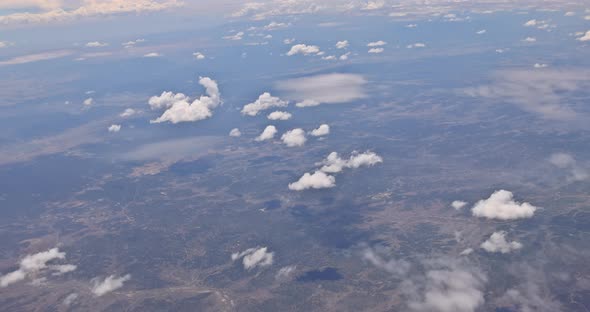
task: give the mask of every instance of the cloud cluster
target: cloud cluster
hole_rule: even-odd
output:
[[[114,275],[111,275],[102,280],[98,278],[93,279],[92,293],[96,296],[99,297],[116,290],[122,287],[125,282],[131,279],[130,273],[125,275],[118,277]]]
[[[367,82],[363,76],[355,74],[331,73],[333,74],[324,74],[307,77],[284,80],[277,83],[276,88],[286,93],[288,98],[298,101],[296,106],[301,107],[316,106],[325,103],[329,104],[336,103],[345,103],[364,98],[366,95],[365,86]]]
[[[156,119],[149,122],[156,123],[169,122],[173,123],[197,121],[211,117],[213,113],[212,110],[222,103],[217,83],[213,80],[207,77],[200,77],[199,82],[206,90],[206,95],[201,96],[189,104],[190,99],[182,93],[175,94],[171,92],[164,92],[159,96],[154,96],[149,99],[149,104],[152,109],[157,109],[166,108],[163,114]]]
[[[327,124],[322,124],[317,128],[311,131],[310,134],[311,135],[316,137],[328,135],[330,132],[330,126]]]
[[[257,267],[264,267],[269,266],[273,264],[274,252],[269,252],[267,247],[262,247],[258,248],[250,248],[242,252],[237,253],[233,253],[231,256],[232,262],[242,258],[242,262],[245,269],[249,270],[253,269]]]
[[[383,46],[387,44],[385,41],[379,40],[380,41],[371,42],[367,44],[367,47],[378,47]]]
[[[277,131],[276,127],[272,125],[268,125],[263,131],[255,140],[258,141],[263,141],[272,139],[276,135]]]
[[[301,44],[297,44],[293,46],[292,46],[290,50],[287,53],[288,56],[291,56],[299,54],[306,55],[312,54],[316,54],[320,53],[320,50],[318,46],[312,45]]]
[[[305,136],[305,132],[304,130],[300,128],[296,128],[288,131],[282,135],[281,139],[286,146],[290,147],[294,147],[303,146],[307,140]]]
[[[349,44],[348,40],[344,40],[342,41],[338,41],[335,45],[336,48],[339,49],[344,49],[348,47],[349,45]]]
[[[301,191],[309,189],[316,189],[331,188],[335,186],[335,177],[328,175],[321,171],[316,171],[312,174],[306,173],[297,181],[289,184],[288,187],[290,190],[297,191]]]
[[[583,181],[590,178],[590,173],[583,167],[578,164],[574,157],[569,154],[565,153],[556,153],[551,155],[549,159],[550,163],[559,168],[569,171],[568,180],[575,182],[579,181]]]
[[[284,107],[288,106],[288,101],[284,101],[277,97],[272,96],[269,92],[265,92],[259,96],[259,98],[255,102],[251,103],[245,105],[241,111],[242,114],[250,116],[255,116],[261,111],[277,107]]]
[[[532,217],[538,208],[526,202],[520,203],[514,201],[512,192],[504,190],[497,190],[487,199],[478,201],[472,208],[472,215],[479,217],[484,217],[490,219],[511,220]]]
[[[378,54],[384,52],[384,48],[372,48],[368,50],[368,53],[374,54]]]
[[[28,278],[36,277],[43,273],[50,272],[54,275],[60,275],[69,272],[74,271],[77,267],[74,265],[67,264],[63,265],[53,265],[48,263],[54,260],[65,260],[66,252],[60,252],[58,248],[53,248],[46,251],[26,256],[20,261],[18,270],[5,274],[7,275],[0,276],[0,287],[5,287]]]
[[[343,159],[339,156],[337,152],[333,152],[328,155],[326,159],[316,165],[321,165],[323,166],[319,169],[323,172],[330,173],[337,173],[341,172],[345,168],[358,168],[362,166],[373,166],[379,163],[382,163],[383,161],[382,157],[373,152],[366,151],[368,152],[361,153],[354,151],[351,156],[347,159]]]
[[[508,253],[512,251],[517,250],[522,248],[522,244],[516,241],[508,242],[505,237],[507,232],[502,231],[498,232],[495,232],[484,242],[479,246],[488,252],[493,253],[498,253],[496,252],[504,253]]]

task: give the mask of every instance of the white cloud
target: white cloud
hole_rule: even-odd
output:
[[[275,111],[271,113],[266,117],[270,120],[288,120],[292,118],[292,114],[287,112],[281,111]]]
[[[523,39],[523,41],[528,43],[532,43],[537,41],[536,38],[532,37],[525,37],[527,38]]]
[[[370,0],[360,9],[363,10],[375,10],[383,8],[385,5],[385,1],[383,0]]]
[[[371,42],[367,44],[367,47],[376,47],[383,46],[387,44],[385,41],[379,40],[380,41]]]
[[[223,39],[236,41],[238,40],[242,40],[244,35],[244,32],[238,32],[232,35],[224,36]]]
[[[533,66],[533,67],[538,69],[540,68],[544,68],[548,67],[548,65],[543,63],[535,63]]]
[[[168,109],[157,119],[150,121],[152,123],[156,123],[169,122],[173,123],[198,121],[211,117],[213,113],[212,110],[221,104],[221,100],[217,82],[208,77],[200,77],[199,82],[206,90],[207,95],[203,95],[196,99],[191,103],[189,103],[189,98],[180,93],[176,94],[169,92],[165,92],[160,96],[150,98],[149,103],[152,109],[164,106]]]
[[[275,278],[278,280],[288,280],[295,271],[296,270],[296,266],[292,265],[291,266],[287,266],[283,267],[276,273]]]
[[[5,41],[0,41],[0,48],[2,48],[6,47],[10,45],[10,43]]]
[[[307,140],[305,136],[305,132],[302,128],[297,128],[292,130],[288,131],[282,135],[281,139],[285,145],[286,144],[289,147],[294,147],[303,146]]]
[[[488,252],[493,253],[498,253],[496,252],[504,253],[508,253],[512,251],[517,250],[522,248],[522,244],[516,241],[508,242],[505,237],[507,232],[502,231],[498,232],[495,232],[484,242],[479,246]]]
[[[471,248],[467,248],[465,249],[458,255],[462,256],[466,256],[471,254],[475,251]]]
[[[93,47],[91,48],[98,47],[105,47],[109,45],[110,44],[102,42],[94,41],[93,42],[89,42],[84,46],[89,47]]]
[[[121,44],[124,48],[132,48],[136,46],[139,43],[145,42],[145,39],[135,39],[137,40],[128,41]]]
[[[193,57],[198,60],[200,60],[205,59],[205,55],[199,52],[195,52],[194,54],[193,52]]]
[[[46,251],[35,254],[25,256],[20,262],[17,270],[6,274],[0,277],[0,287],[6,287],[12,284],[23,280],[29,277],[36,276],[47,271],[54,271],[54,275],[59,275],[76,270],[76,265],[49,265],[48,262],[55,260],[61,260],[65,259],[66,252],[60,252],[58,248],[53,248]]]
[[[480,35],[483,34],[484,34],[488,31],[484,29],[481,30],[477,31],[476,34]]]
[[[131,108],[127,108],[118,116],[125,118],[130,117],[136,114],[137,112],[137,111]]]
[[[121,129],[121,125],[113,124],[110,127],[109,125],[108,131],[114,133],[119,132]]]
[[[310,134],[313,136],[324,136],[329,134],[330,132],[330,126],[327,124],[322,124],[317,128],[311,131]]]
[[[153,58],[159,57],[163,56],[159,53],[155,52],[149,52],[151,53],[144,54],[143,57],[148,58]]]
[[[383,159],[375,153],[367,151],[368,152],[360,153],[354,151],[351,156],[347,160],[343,159],[335,152],[330,153],[323,161],[316,165],[322,165],[320,171],[328,173],[336,173],[341,172],[345,168],[350,168],[354,169],[363,166],[373,166],[379,163],[383,163]]]
[[[572,11],[569,11],[565,13],[564,16],[569,16],[567,17],[571,16],[575,16],[576,14],[576,13]]]
[[[345,61],[343,60],[348,60],[349,57],[351,53],[349,52],[346,53],[341,55],[340,54],[339,60]]]
[[[307,55],[320,53],[320,50],[318,46],[312,45],[301,44],[297,44],[293,46],[292,46],[290,50],[287,53],[288,56],[292,56],[298,54]]]
[[[288,101],[284,101],[277,97],[273,97],[269,92],[265,92],[259,96],[259,97],[255,102],[245,105],[241,111],[242,114],[250,116],[255,116],[261,111],[276,107],[284,107],[288,106]]]
[[[367,82],[363,76],[354,74],[331,73],[301,78],[290,79],[278,82],[276,86],[279,90],[286,92],[288,97],[297,101],[297,107],[315,106],[324,103],[346,103],[366,97],[364,86]]]
[[[150,0],[109,0],[107,1],[82,1],[82,5],[73,9],[64,8],[60,7],[61,1],[51,1],[51,3],[57,4],[52,6],[39,6],[42,10],[36,13],[24,12],[14,13],[0,16],[0,25],[25,24],[38,24],[56,22],[61,22],[75,20],[82,18],[98,17],[131,13],[152,12],[165,10],[182,6],[182,2],[175,0],[162,0],[158,1]],[[24,3],[31,3],[31,0],[25,0]],[[42,1],[34,1],[38,4]],[[50,1],[43,1],[46,3],[50,3]],[[13,0],[12,3],[17,3]]]
[[[378,54],[384,52],[384,48],[372,48],[368,50],[368,53]]]
[[[452,202],[451,205],[455,210],[459,210],[463,208],[463,207],[467,205],[467,202],[458,200],[456,200]]]
[[[232,137],[240,137],[242,135],[241,131],[237,128],[233,128],[229,133],[229,136]]]
[[[72,293],[67,296],[66,296],[62,302],[62,304],[66,306],[69,306],[80,296],[76,293]]]
[[[426,47],[426,44],[422,43],[416,43],[408,45],[405,47],[410,49],[413,48],[422,48]]]
[[[366,261],[370,263],[374,266],[387,272],[400,277],[405,275],[409,271],[411,266],[410,263],[404,260],[399,260],[393,259],[385,260],[380,249],[366,248],[362,253],[362,258]]]
[[[276,127],[272,125],[268,125],[263,131],[255,140],[258,141],[263,141],[272,139],[276,135],[277,131]]]
[[[349,44],[348,40],[344,40],[342,41],[338,41],[335,45],[336,48],[339,49],[344,49],[348,47],[349,45]]]
[[[419,25],[415,24],[409,24],[404,27],[408,28],[415,28]]]
[[[93,98],[88,98],[84,100],[83,103],[85,106],[89,106],[93,104],[94,102]]]
[[[528,218],[532,217],[538,208],[526,202],[520,203],[513,200],[513,193],[505,190],[495,191],[488,199],[478,201],[472,208],[472,215],[479,217],[484,217],[490,219],[511,220],[515,219]]]
[[[528,27],[536,26],[537,24],[537,20],[535,19],[531,19],[533,20],[530,20],[524,23],[523,26]]]
[[[569,175],[568,180],[573,181],[583,181],[590,178],[590,174],[587,169],[579,165],[572,155],[565,153],[556,153],[551,155],[549,159],[550,163],[559,168],[564,169],[569,171]]]
[[[332,55],[328,55],[330,56],[325,56],[321,58],[324,60],[335,60],[337,59],[336,56]]]
[[[263,247],[259,248],[250,248],[242,252],[238,253],[233,253],[231,256],[232,261],[235,261],[243,257],[242,261],[243,265],[246,270],[250,270],[259,267],[264,267],[272,265],[274,257],[274,252],[268,252],[268,247]]]
[[[297,181],[288,185],[289,190],[300,191],[310,189],[316,189],[331,188],[335,186],[335,178],[321,171],[317,171],[312,174],[306,173]]]
[[[283,40],[283,43],[287,45],[289,45],[293,43],[294,41],[295,43],[295,39],[293,38],[287,38]]]
[[[111,275],[107,277],[102,281],[98,278],[93,279],[92,293],[96,296],[99,297],[108,293],[116,290],[122,287],[126,281],[130,280],[131,276],[128,274],[120,277],[114,276],[116,275]]]
[[[576,39],[576,40],[581,41],[590,41],[590,30],[586,31],[584,35]]]
[[[263,27],[266,30],[272,30],[289,27],[292,24],[288,23],[283,23],[275,22],[273,21]]]

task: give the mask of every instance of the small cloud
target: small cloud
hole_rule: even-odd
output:
[[[572,11],[569,11],[565,13],[564,16],[566,16],[570,17],[571,16],[575,16],[576,14],[576,13]]]
[[[335,46],[338,49],[344,49],[348,47],[349,45],[349,44],[348,40],[344,40],[342,41],[338,41]]]
[[[400,260],[392,259],[386,260],[382,254],[385,253],[380,249],[366,248],[362,253],[362,258],[374,266],[391,274],[401,277],[408,273],[411,267],[410,263],[404,260]]]
[[[200,60],[205,59],[205,55],[199,52],[195,52],[194,54],[193,52],[193,57],[198,60]]]
[[[283,267],[276,273],[275,278],[276,279],[280,281],[282,281],[290,279],[296,269],[296,266],[292,265],[291,266],[287,266]]]
[[[270,120],[288,120],[292,118],[292,114],[287,112],[281,111],[275,111],[271,113],[266,117]]]
[[[325,56],[321,58],[324,60],[335,60],[337,59],[336,56],[332,55],[328,55],[330,56]]]
[[[310,134],[310,135],[315,136],[315,137],[328,135],[330,132],[330,128],[328,124],[323,124],[318,127],[318,128],[311,131]]]
[[[277,131],[276,127],[272,125],[268,125],[263,131],[255,140],[258,141],[263,141],[272,139],[276,135]]]
[[[286,146],[291,147],[296,147],[303,146],[307,140],[305,136],[305,132],[302,128],[297,128],[292,130],[288,131],[282,135],[281,139]]]
[[[244,269],[249,270],[253,269],[257,267],[264,267],[269,266],[273,264],[274,256],[274,252],[268,252],[268,247],[263,247],[259,248],[250,248],[242,252],[238,253],[233,253],[231,256],[232,262],[242,258],[242,262]]]
[[[312,174],[306,173],[297,181],[288,185],[288,189],[296,191],[301,191],[309,189],[316,189],[331,188],[335,186],[335,178],[321,171],[317,171]]]
[[[584,35],[576,39],[576,40],[584,42],[586,41],[590,41],[590,30],[589,30],[587,31],[586,31]]]
[[[124,48],[132,48],[136,46],[139,43],[145,42],[145,39],[135,39],[137,40],[128,41],[121,44]]]
[[[143,57],[148,58],[154,58],[163,56],[159,53],[155,52],[150,52],[152,53],[148,53],[143,56]]]
[[[465,256],[469,255],[475,251],[471,248],[466,248],[468,249],[464,249],[459,255],[461,256]]]
[[[377,54],[384,52],[384,48],[372,48],[368,50],[368,53]]]
[[[349,57],[351,53],[349,52],[348,52],[344,54],[339,57],[339,60],[345,61],[343,60],[348,60]]]
[[[95,41],[94,42],[90,42],[86,43],[85,47],[93,47],[91,48],[98,47],[105,47],[109,45],[108,43],[101,42]]]
[[[307,55],[320,53],[320,50],[318,46],[312,45],[301,44],[297,44],[297,45],[292,46],[290,50],[287,52],[287,56],[292,56],[298,54]]]
[[[121,125],[114,124],[112,125],[108,128],[108,131],[112,133],[116,133],[120,131],[121,129]]]
[[[508,253],[512,251],[517,250],[522,248],[522,244],[516,241],[508,242],[505,237],[507,232],[501,231],[499,232],[494,232],[490,237],[490,238],[481,244],[480,247],[488,252],[493,253],[498,253],[496,252],[504,253]]]
[[[379,41],[371,42],[367,44],[367,47],[376,47],[383,46],[387,44],[387,42],[380,40]]]
[[[262,28],[269,31],[272,30],[289,27],[292,24],[288,23],[285,23],[271,22]]]
[[[72,293],[67,296],[66,296],[62,302],[62,304],[66,306],[70,306],[74,301],[76,301],[79,296],[77,293]]]
[[[235,40],[233,41],[241,40],[243,39],[244,33],[245,32],[239,32],[232,35],[224,36],[223,39],[230,40]]]
[[[532,37],[525,37],[527,38],[523,39],[523,42],[532,43],[536,42],[537,41],[536,38]]]
[[[548,67],[548,65],[543,63],[536,63],[532,66],[535,68],[544,68]]]
[[[131,117],[137,113],[137,111],[131,108],[126,108],[119,116],[123,118]]]
[[[93,279],[92,293],[96,296],[99,297],[116,290],[122,287],[125,281],[130,280],[131,276],[129,274],[119,277],[112,275],[109,276],[102,281],[98,278]]]
[[[569,171],[569,175],[568,180],[576,182],[579,181],[583,181],[590,178],[590,173],[586,169],[579,165],[572,155],[565,153],[556,153],[551,155],[549,159],[550,163],[559,168],[564,169]]]
[[[419,25],[415,24],[409,24],[404,27],[408,28],[415,28]]]
[[[463,207],[467,205],[467,202],[458,200],[456,200],[452,202],[451,205],[455,210],[459,210],[463,208]]]
[[[89,106],[93,104],[94,102],[93,98],[88,98],[84,100],[83,103],[85,106]]]
[[[242,135],[241,131],[237,128],[233,128],[229,133],[229,136],[232,137],[240,137]]]
[[[336,173],[341,172],[345,168],[350,168],[354,169],[363,166],[373,166],[379,163],[383,163],[383,159],[375,153],[367,151],[363,153],[359,153],[355,151],[348,159],[343,159],[335,152],[330,153],[323,161],[316,165],[322,165],[320,171],[328,173]]]
[[[413,48],[422,48],[426,47],[426,44],[422,43],[416,43],[408,45],[405,47],[410,49]]]
[[[283,43],[287,45],[292,44],[294,41],[295,43],[295,39],[293,38],[287,38],[283,40]]]
[[[345,103],[366,97],[364,85],[368,82],[363,76],[354,74],[332,73],[285,80],[277,83],[277,89],[287,92],[286,96],[294,100],[299,101],[295,106],[299,107],[316,106],[325,103]]]
[[[513,200],[513,193],[505,190],[500,190],[495,192],[487,199],[478,201],[472,208],[472,214],[477,217],[484,217],[490,219],[511,220],[532,217],[538,208],[526,202],[520,203]]]
[[[532,27],[537,25],[538,24],[537,20],[533,19],[531,20],[530,20],[524,23],[523,26],[528,27]]]
[[[383,0],[369,0],[362,8],[361,6],[361,10],[375,10],[383,8],[385,5],[385,1]]]
[[[284,107],[288,106],[288,101],[284,101],[277,97],[273,97],[269,92],[265,92],[259,96],[259,97],[255,102],[251,103],[245,105],[241,111],[242,114],[250,116],[255,116],[261,111],[276,107]]]
[[[488,31],[484,29],[482,30],[480,30],[476,32],[476,34],[481,35],[486,33]]]

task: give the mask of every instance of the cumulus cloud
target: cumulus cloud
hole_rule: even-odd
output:
[[[312,45],[301,44],[297,44],[293,46],[292,46],[290,50],[287,53],[288,56],[292,56],[298,54],[307,55],[320,53],[320,50],[318,46]]]
[[[113,124],[110,127],[109,125],[108,131],[112,133],[115,133],[120,131],[121,129],[121,125]]]
[[[255,102],[251,103],[245,105],[241,111],[242,114],[250,116],[255,116],[261,111],[276,107],[284,107],[288,106],[288,101],[284,101],[277,97],[273,97],[269,92],[265,92],[259,96],[259,97]]]
[[[376,47],[383,46],[387,44],[385,41],[379,40],[380,41],[371,42],[367,44],[367,47]]]
[[[93,279],[92,293],[96,296],[99,297],[116,290],[122,287],[125,282],[131,279],[131,274],[126,274],[126,275],[118,277],[114,275],[111,275],[102,280],[98,278]]]
[[[125,118],[130,117],[136,114],[137,113],[136,110],[135,110],[131,108],[128,108],[124,110],[119,116]]]
[[[316,165],[322,165],[320,171],[328,173],[336,173],[340,172],[345,168],[358,168],[362,166],[373,166],[379,163],[383,163],[383,159],[375,153],[369,151],[362,153],[354,151],[351,156],[347,159],[343,159],[335,152],[330,153],[323,161]]]
[[[194,54],[193,52],[193,57],[198,60],[200,60],[205,59],[205,55],[199,52],[195,52]]]
[[[96,41],[92,41],[94,42],[89,42],[84,46],[93,48],[96,47],[105,47],[109,45],[110,44],[102,42]]]
[[[584,35],[576,39],[576,40],[581,41],[590,41],[590,30],[586,31]]]
[[[344,49],[348,47],[349,45],[349,44],[348,40],[344,40],[342,41],[338,41],[335,45],[336,48],[339,49]]]
[[[479,217],[484,217],[490,219],[511,220],[532,217],[538,208],[526,202],[522,203],[514,201],[512,192],[504,190],[497,190],[487,199],[478,201],[472,208],[472,215]]]
[[[362,253],[362,258],[374,266],[380,269],[397,276],[404,276],[409,271],[411,266],[409,262],[402,260],[391,259],[387,260],[384,257],[384,252],[383,248],[365,248]]]
[[[89,106],[93,104],[94,102],[93,98],[88,98],[84,100],[83,103],[85,106]]]
[[[229,133],[229,136],[232,137],[240,137],[242,135],[241,131],[237,128],[233,128]]]
[[[170,122],[176,124],[176,123],[197,121],[209,118],[213,115],[213,109],[221,104],[221,100],[217,82],[208,77],[200,77],[199,82],[205,89],[207,95],[203,95],[189,103],[189,98],[181,93],[175,94],[171,92],[164,92],[159,96],[155,96],[150,98],[148,103],[152,109],[166,108],[166,111],[157,119],[150,121],[152,123]]]
[[[384,48],[372,48],[368,50],[368,53],[377,54],[384,52]]]
[[[331,188],[335,186],[335,177],[328,175],[321,171],[316,171],[312,174],[306,173],[297,181],[288,185],[289,190],[300,191],[310,189],[316,189]]]
[[[253,269],[257,267],[264,267],[269,266],[273,264],[274,252],[269,252],[267,247],[262,247],[258,248],[250,248],[242,252],[237,253],[233,253],[231,256],[232,262],[242,258],[242,262],[245,270],[249,270]]]
[[[316,106],[325,103],[329,104],[336,103],[346,103],[366,97],[365,86],[367,82],[364,76],[353,74],[332,73],[292,79],[281,81],[276,84],[277,89],[285,92],[288,98],[299,102],[295,105],[299,107]]]
[[[467,202],[458,200],[456,200],[452,202],[451,205],[454,209],[459,210],[463,208],[463,207],[467,205]]]
[[[505,237],[507,232],[502,231],[498,232],[495,232],[484,242],[479,246],[488,252],[493,253],[498,253],[496,252],[504,253],[508,253],[512,251],[517,250],[522,248],[522,244],[516,241],[508,242]]]
[[[43,10],[34,13],[26,12],[19,12],[0,16],[0,25],[27,24],[35,24],[70,21],[82,18],[86,18],[133,13],[152,12],[165,10],[182,6],[183,2],[176,0],[108,0],[104,1],[83,1],[81,6],[74,8],[61,8],[62,1],[44,1],[44,3],[54,3],[57,5],[47,6],[37,6]],[[31,3],[31,0],[18,0],[22,3]],[[42,1],[36,1],[38,4]]]
[[[286,144],[289,147],[294,147],[303,146],[307,140],[305,136],[305,132],[302,128],[297,128],[292,130],[288,131],[282,135],[281,139],[285,145]]]
[[[271,113],[266,117],[270,120],[288,120],[292,118],[292,114],[287,112],[281,111],[275,111]]]
[[[573,181],[583,181],[589,178],[590,174],[587,169],[579,165],[573,156],[569,154],[565,153],[553,153],[549,159],[550,163],[559,168],[569,171],[569,175],[568,180]]]
[[[277,131],[276,127],[272,125],[268,125],[263,131],[255,140],[258,141],[263,141],[272,139],[276,135]]]
[[[76,270],[76,265],[52,265],[48,263],[55,260],[65,260],[66,252],[60,252],[58,248],[53,248],[46,251],[26,256],[20,261],[19,268],[15,271],[6,274],[0,277],[0,287],[6,287],[12,284],[23,280],[29,277],[36,277],[46,272],[53,272],[54,275],[59,275]]]
[[[349,57],[351,53],[349,52],[346,53],[341,55],[340,54],[339,60],[345,61],[343,60],[348,60]]]
[[[329,134],[330,133],[330,129],[329,125],[325,124],[322,124],[317,128],[311,131],[310,134],[317,137],[320,136],[324,136]]]

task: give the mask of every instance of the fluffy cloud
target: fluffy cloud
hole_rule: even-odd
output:
[[[196,99],[191,103],[189,103],[189,98],[182,94],[175,94],[171,92],[165,92],[161,95],[150,98],[149,104],[152,109],[156,109],[164,107],[168,109],[157,119],[150,121],[152,123],[156,123],[169,122],[173,123],[197,121],[211,117],[213,113],[212,110],[222,103],[217,83],[213,80],[207,77],[200,77],[199,82],[206,90],[207,96],[203,95]]]
[[[93,41],[95,42],[90,42],[86,43],[85,47],[105,47],[109,45],[108,43],[99,42],[97,41]]]
[[[368,53],[377,54],[384,52],[384,48],[372,48],[368,50]]]
[[[292,24],[287,23],[271,22],[270,23],[264,26],[263,29],[268,30],[272,30],[289,27]]]
[[[59,275],[76,270],[76,265],[49,265],[48,262],[55,260],[61,260],[65,259],[66,252],[60,252],[58,248],[53,248],[46,251],[26,256],[20,261],[18,270],[5,274],[7,275],[0,276],[0,287],[5,287],[9,285],[23,280],[28,277],[38,276],[47,271],[53,271],[53,275]]]
[[[411,266],[410,263],[404,260],[399,260],[393,259],[385,260],[382,254],[384,252],[380,249],[366,248],[362,253],[362,258],[366,261],[370,263],[374,266],[387,272],[393,274],[397,276],[404,276],[409,271]]]
[[[121,288],[126,281],[130,280],[131,276],[129,274],[119,277],[112,275],[108,276],[108,277],[101,281],[101,280],[97,278],[93,279],[92,293],[96,296],[99,297],[115,290]]]
[[[292,114],[287,112],[281,111],[275,111],[271,113],[266,117],[270,120],[287,120],[291,119],[292,115]]]
[[[109,125],[108,131],[114,133],[119,132],[121,129],[121,125],[113,124],[110,127]]]
[[[508,242],[505,237],[507,232],[501,231],[499,232],[495,232],[484,242],[479,246],[488,252],[493,253],[499,252],[502,253],[508,253],[514,250],[522,249],[522,244],[516,241]]]
[[[264,267],[269,266],[273,264],[274,252],[268,252],[267,247],[263,247],[259,248],[250,248],[242,252],[238,253],[233,253],[231,256],[232,262],[242,258],[243,265],[246,270],[250,270],[257,267]]]
[[[338,41],[335,45],[336,48],[339,49],[344,49],[348,47],[349,46],[349,42],[346,40],[342,40],[344,41]]]
[[[341,55],[340,54],[339,60],[345,61],[343,60],[348,60],[349,57],[351,53],[349,52],[346,53]]]
[[[590,175],[587,170],[578,164],[574,157],[569,154],[565,153],[556,153],[551,155],[549,159],[550,163],[559,168],[569,171],[569,175],[568,179],[571,181],[582,181],[588,179]]]
[[[467,206],[467,202],[462,201],[458,200],[456,200],[452,202],[451,205],[454,209],[459,210],[465,206],[466,204]]]
[[[307,55],[320,53],[320,50],[318,46],[312,45],[301,44],[297,44],[297,45],[292,46],[290,50],[287,53],[288,56],[292,56],[298,54]]]
[[[135,110],[131,108],[127,108],[118,116],[125,118],[130,117],[136,114],[137,113],[136,110]]]
[[[385,41],[379,40],[380,41],[372,42],[368,43],[367,46],[368,47],[376,47],[383,46],[387,44]]]
[[[354,151],[351,156],[347,160],[343,159],[335,152],[330,153],[322,162],[317,164],[322,166],[320,170],[327,173],[336,173],[340,172],[345,168],[358,168],[362,166],[372,166],[379,163],[383,163],[383,159],[375,153],[367,151],[368,152],[360,153]]]
[[[299,107],[314,106],[324,103],[332,104],[333,103],[345,103],[366,97],[364,85],[368,82],[363,76],[354,74],[333,73],[286,80],[277,83],[276,88],[287,93],[287,97],[300,102],[295,105]]]
[[[318,128],[311,131],[310,134],[313,136],[324,136],[329,134],[330,133],[330,129],[329,125],[325,124],[323,124],[318,127]]]
[[[205,59],[205,55],[199,52],[195,52],[194,54],[193,52],[193,57],[198,60],[200,60]]]
[[[472,208],[472,215],[479,217],[484,217],[490,219],[511,220],[532,217],[538,208],[526,202],[522,203],[519,203],[513,200],[513,193],[505,190],[500,190],[495,192],[487,199],[478,201]]]
[[[590,41],[590,30],[586,31],[584,35],[576,39],[576,40],[581,41]]]
[[[238,128],[234,128],[230,131],[229,136],[232,137],[239,137],[243,134],[241,132]]]
[[[477,31],[476,34],[481,35],[486,33],[487,31],[484,29]]]
[[[160,11],[168,9],[182,6],[182,2],[175,0],[161,0],[157,1],[151,0],[107,0],[105,1],[82,1],[83,5],[72,9],[64,8],[60,7],[62,1],[43,1],[45,3],[54,3],[57,5],[47,6],[37,6],[44,10],[35,13],[23,12],[16,13],[0,16],[0,25],[23,24],[35,24],[55,22],[62,22],[84,18],[123,14]],[[19,0],[19,2],[26,3],[31,3],[31,0]],[[42,1],[35,1],[38,5]],[[71,1],[79,3],[81,1]]]
[[[335,177],[328,175],[321,171],[317,171],[312,174],[306,173],[297,181],[288,185],[289,190],[300,191],[310,189],[316,189],[331,188],[335,186]]]
[[[93,104],[94,102],[93,98],[88,98],[84,100],[83,103],[85,106],[89,106]]]
[[[257,100],[244,106],[241,112],[242,114],[250,116],[255,116],[261,111],[272,108],[277,107],[284,107],[288,106],[288,102],[284,101],[277,97],[273,97],[270,93],[266,92],[262,93]]]
[[[272,139],[276,135],[277,131],[276,127],[272,125],[268,125],[263,131],[255,140],[258,141],[263,141]]]
[[[302,128],[297,128],[292,130],[288,131],[282,135],[281,139],[285,145],[286,144],[289,147],[294,147],[303,146],[307,140],[305,136],[305,132]]]

